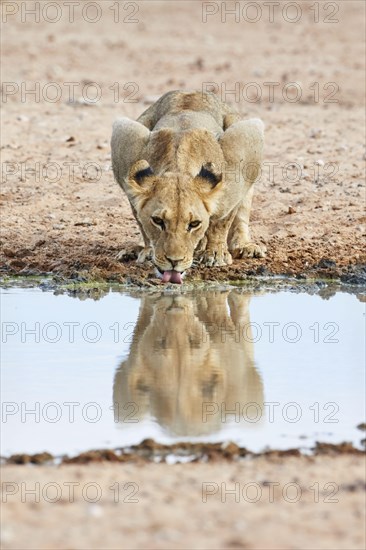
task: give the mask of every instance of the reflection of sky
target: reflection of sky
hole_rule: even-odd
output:
[[[25,422],[21,422],[20,413],[2,419],[2,453],[50,451],[56,454],[66,452],[72,453],[92,448],[114,447],[137,442],[148,436],[170,443],[172,438],[150,419],[138,423],[118,425],[113,422],[112,393],[115,370],[121,359],[127,355],[130,345],[129,340],[138,314],[139,300],[112,292],[98,301],[76,299],[37,290],[11,289],[2,292],[2,402],[16,402],[20,409],[23,401],[30,410],[37,401],[41,407],[53,401],[60,405],[61,419],[54,423],[41,419],[37,424],[33,415],[28,415]],[[261,424],[249,426],[227,420],[221,432],[203,438],[209,441],[232,439],[254,451],[266,446],[283,447],[306,444],[316,439],[324,441],[359,440],[363,435],[354,427],[364,419],[365,401],[364,357],[365,345],[364,306],[355,296],[340,293],[325,301],[317,296],[282,292],[253,296],[250,305],[250,320],[253,325],[255,363],[263,379],[265,402],[280,403],[274,410],[274,423],[268,423],[268,413]],[[20,322],[32,329],[37,321],[41,330],[49,323],[57,323],[59,327],[59,342],[35,342],[35,337],[22,331]],[[297,402],[302,418],[294,424],[283,419],[283,412],[289,402]],[[288,326],[288,339],[294,338],[298,329],[298,342],[288,343],[281,332],[287,323],[298,323],[296,329]],[[100,340],[92,344],[81,337],[83,328],[90,340],[96,336],[95,327],[87,323],[98,323]],[[94,417],[97,408],[90,406],[82,416],[82,407],[96,401],[101,418],[95,423],[86,421]],[[339,409],[333,416],[339,423],[324,423],[324,418],[335,410],[331,404],[324,410],[326,403],[335,403]],[[75,408],[75,422],[70,423],[66,402],[80,403]],[[330,335],[334,325],[340,328],[333,336],[339,343],[324,343],[325,336]],[[75,323],[75,342],[69,342],[69,329],[66,323]],[[18,324],[18,334],[5,336],[4,329],[14,328],[11,322]],[[280,323],[274,329],[274,341],[270,343],[268,323]],[[46,338],[51,339],[56,336],[55,328],[49,324]],[[314,331],[310,327],[319,324],[319,343],[315,342]],[[56,409],[48,408],[49,420],[54,416]],[[289,417],[295,414],[294,406],[287,409]],[[313,422],[318,409],[319,423]],[[303,441],[299,436],[309,436]]]

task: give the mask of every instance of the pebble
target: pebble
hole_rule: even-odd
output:
[[[96,221],[89,218],[86,218],[84,219],[74,223],[74,226],[88,226],[97,225]]]
[[[317,128],[312,128],[310,131],[309,136],[310,138],[315,139],[319,139],[322,135],[323,133],[321,129]]]
[[[81,97],[74,100],[67,101],[67,104],[72,105],[93,106],[97,106],[99,102],[95,101],[86,99],[82,97]]]

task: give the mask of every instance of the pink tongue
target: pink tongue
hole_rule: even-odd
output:
[[[170,271],[166,271],[163,273],[162,280],[165,283],[169,282],[178,284],[182,284],[182,278],[181,273],[180,273],[176,271],[172,270]]]

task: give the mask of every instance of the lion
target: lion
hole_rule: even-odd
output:
[[[217,432],[226,423],[248,420],[247,427],[257,426],[261,423],[251,421],[255,407],[263,409],[263,385],[261,377],[256,368],[249,319],[249,296],[235,290],[223,291],[197,292],[193,294],[154,294],[142,296],[139,315],[128,356],[116,370],[113,392],[114,410],[118,412],[119,423],[124,424],[125,411],[133,404],[135,409],[134,421],[152,417],[169,435],[182,436],[195,436]],[[236,411],[236,417],[229,413],[223,417],[226,411]]]
[[[206,266],[223,266],[232,264],[232,258],[263,257],[266,249],[250,241],[249,220],[254,184],[260,170],[263,149],[264,125],[260,119],[240,120],[239,115],[212,93],[172,91],[165,94],[135,121],[128,118],[120,118],[114,123],[111,143],[113,172],[116,180],[127,195],[144,240],[144,246],[139,248],[138,263],[150,258],[164,282],[181,283],[184,274],[192,265],[194,259]]]

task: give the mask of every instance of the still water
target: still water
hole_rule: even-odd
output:
[[[364,353],[365,347],[365,306],[355,294],[338,293],[326,299],[305,293],[279,292],[258,292],[253,295],[238,289],[183,292],[143,293],[132,295],[112,291],[98,300],[83,300],[42,290],[13,288],[2,290],[1,452],[3,456],[21,452],[34,453],[46,450],[54,454],[72,454],[90,449],[129,446],[150,437],[165,444],[180,441],[232,441],[253,451],[259,451],[265,448],[309,448],[317,441],[335,442],[351,441],[358,446],[364,434],[355,427],[364,421],[365,401]]]

